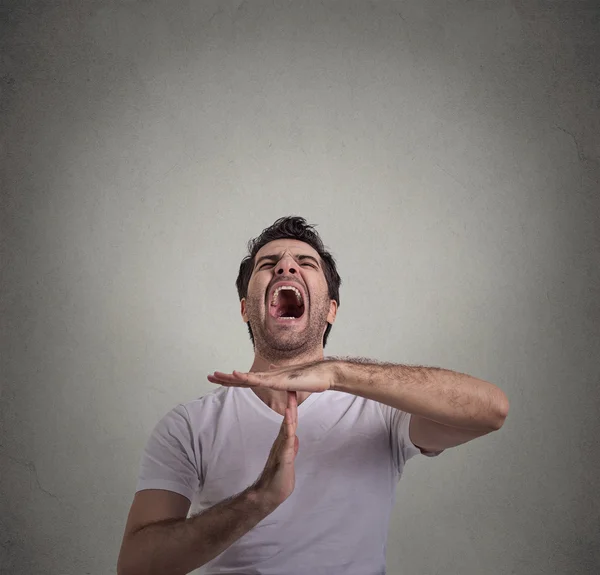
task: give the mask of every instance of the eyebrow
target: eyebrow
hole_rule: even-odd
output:
[[[261,261],[265,260],[276,261],[280,259],[281,255],[266,255],[268,256],[263,256],[257,261],[255,265],[255,269],[259,265]],[[308,255],[299,255],[295,257],[299,260],[309,259],[314,261],[317,265],[317,267],[320,267],[319,263],[315,257]]]

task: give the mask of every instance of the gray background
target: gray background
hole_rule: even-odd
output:
[[[283,215],[301,215],[314,224],[339,262],[342,304],[325,353],[452,368],[495,383],[508,395],[512,408],[503,429],[431,459],[418,456],[405,469],[391,523],[387,557],[389,574],[535,575],[599,572],[599,354],[600,7],[598,2],[447,1],[349,2],[166,1],[138,2],[3,2],[1,42],[2,342],[0,482],[0,573],[13,575],[114,573],[126,516],[133,496],[141,451],[151,429],[167,410],[215,389],[205,378],[210,371],[248,370],[254,357],[233,284],[248,240]]]

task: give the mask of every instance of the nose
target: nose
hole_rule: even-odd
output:
[[[276,272],[278,275],[287,274],[285,273],[293,274],[297,273],[297,265],[293,258],[289,255],[285,255],[278,263],[276,267]]]

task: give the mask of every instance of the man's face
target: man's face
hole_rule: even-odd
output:
[[[323,336],[328,323],[334,323],[337,306],[335,300],[330,300],[322,263],[317,251],[304,242],[291,239],[284,239],[271,242],[260,249],[255,258],[253,272],[249,283],[247,298],[241,300],[241,310],[244,321],[248,321],[252,329],[257,353],[263,356],[287,358],[317,350],[322,347]],[[280,283],[292,285],[301,293],[302,305],[298,305],[297,294],[292,291],[281,291],[273,303],[274,291]],[[284,309],[288,315],[303,314],[297,319],[279,319]],[[266,260],[264,256],[272,256]]]

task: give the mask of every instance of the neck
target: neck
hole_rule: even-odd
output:
[[[324,360],[323,350],[322,348],[316,352],[308,354],[296,356],[292,358],[283,358],[270,354],[264,357],[256,353],[250,372],[268,372],[271,363],[279,367],[283,367]],[[284,415],[288,400],[287,391],[276,390],[265,388],[252,388],[252,390],[266,405],[274,411],[283,416]],[[296,393],[298,406],[304,402],[311,394],[310,392],[298,391]]]
[[[271,363],[279,367],[285,367],[318,361],[322,361],[324,359],[323,348],[315,352],[307,354],[295,356],[291,358],[283,358],[273,354],[262,356],[257,353],[255,355],[253,363],[249,371],[252,372],[268,372]]]

